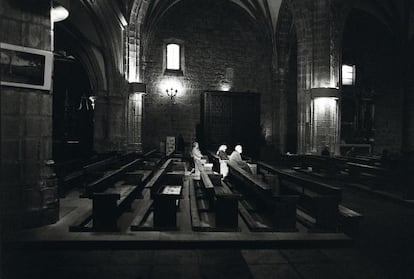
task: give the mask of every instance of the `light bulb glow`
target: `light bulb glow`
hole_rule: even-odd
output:
[[[53,22],[59,22],[65,20],[69,15],[69,11],[65,8],[62,6],[55,6],[57,7],[52,7],[51,12],[51,18]]]

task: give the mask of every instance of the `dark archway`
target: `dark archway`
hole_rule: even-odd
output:
[[[397,152],[400,148],[401,137],[402,89],[401,77],[398,68],[398,47],[389,28],[373,15],[361,10],[353,9],[348,16],[343,35],[343,64],[355,65],[356,73],[355,83],[351,85],[344,85],[342,94],[341,135],[342,141],[348,144],[367,144],[372,146],[374,153],[379,153],[384,149],[390,149]]]
[[[87,158],[93,153],[93,135],[94,131],[93,112],[94,109],[92,100],[89,97],[93,95],[93,84],[86,66],[87,62],[83,60],[81,47],[77,45],[78,40],[74,38],[65,28],[57,27],[55,34],[55,56],[53,84],[53,154],[55,162],[69,161],[74,159]]]

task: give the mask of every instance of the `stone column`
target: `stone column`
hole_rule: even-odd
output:
[[[0,101],[1,107],[0,113],[1,129],[1,173],[0,178],[1,190],[0,207],[2,226],[2,232],[6,231],[10,232],[26,226],[38,226],[58,221],[59,207],[56,178],[53,172],[52,149],[52,96],[50,88],[42,90],[18,86],[11,86],[1,85]],[[51,5],[48,1],[30,8],[11,0],[2,0],[0,8],[0,42],[39,50],[48,51],[52,56],[51,23],[49,13]]]
[[[146,87],[144,83],[133,82],[135,83],[130,83],[129,89],[127,111],[126,113],[127,117],[127,135],[128,151],[137,152],[142,152],[142,126],[143,104],[143,95],[146,91]]]
[[[335,139],[335,141],[329,140],[327,143],[332,153],[338,153],[340,137],[339,135],[340,127],[340,94],[336,91],[334,96],[322,96],[311,93],[320,90],[328,89],[340,89],[340,83],[341,45],[342,28],[345,16],[341,16],[340,10],[344,7],[338,0],[322,0],[312,1],[306,0],[300,5],[298,1],[296,4],[291,6],[295,9],[293,13],[298,26],[298,146],[298,153],[320,153],[320,139],[324,138]],[[331,115],[319,113],[317,121],[315,117],[315,105],[314,98],[334,98],[336,106],[335,109],[329,109],[330,113],[334,111],[334,117]],[[324,125],[329,122],[329,126],[324,129],[316,129],[317,126]],[[333,102],[320,102],[316,107],[320,107],[320,104],[333,104]],[[345,14],[345,10],[341,13]]]
[[[285,154],[286,150],[287,127],[288,124],[287,113],[287,108],[288,104],[287,99],[287,82],[288,78],[287,74],[287,70],[283,68],[279,68],[278,71],[278,75],[279,77],[278,82],[280,94],[279,105],[280,110],[278,123],[279,123],[280,152]]]
[[[99,153],[105,153],[106,149],[105,143],[108,137],[108,128],[107,124],[109,115],[108,114],[108,99],[106,95],[106,92],[102,91],[103,92],[96,92],[95,106],[94,111],[94,150]]]
[[[94,147],[96,152],[103,153],[113,151],[126,151],[126,118],[125,114],[126,106],[126,98],[121,95],[98,95],[95,100],[94,125]]]

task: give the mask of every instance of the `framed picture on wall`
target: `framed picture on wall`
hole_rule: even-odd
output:
[[[1,85],[25,88],[29,88],[43,90],[51,90],[51,84],[53,60],[53,53],[49,51],[25,47],[4,43],[0,43],[0,75]]]

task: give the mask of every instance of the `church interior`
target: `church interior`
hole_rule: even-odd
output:
[[[414,10],[414,1],[407,0],[0,0],[0,185],[0,278],[299,278],[414,278]]]

